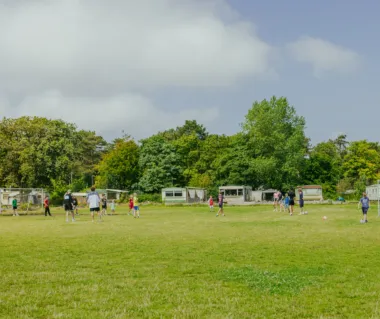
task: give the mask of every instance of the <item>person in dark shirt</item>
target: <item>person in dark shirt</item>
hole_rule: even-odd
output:
[[[225,217],[223,206],[224,202],[224,198],[223,193],[220,192],[218,196],[218,203],[219,209],[217,214],[216,215],[217,218],[221,213],[223,217],[224,215]]]
[[[74,210],[76,215],[79,215],[78,210],[78,201],[76,197],[74,195],[73,200],[73,210]]]
[[[302,189],[299,189],[299,201],[300,211],[300,215],[303,215],[305,213],[304,210],[304,197]]]
[[[65,194],[63,203],[66,214],[66,222],[70,221],[69,220],[69,213],[71,213],[72,217],[72,222],[75,222],[74,214],[73,201],[73,200],[70,189]]]
[[[293,190],[291,190],[288,192],[289,202],[289,211],[290,215],[293,215],[295,202],[294,200],[295,196],[295,194]]]
[[[106,194],[103,194],[101,201],[102,205],[102,215],[107,215],[107,201]]]

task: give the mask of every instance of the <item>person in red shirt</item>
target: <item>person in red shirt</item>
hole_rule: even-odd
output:
[[[214,210],[214,203],[213,198],[211,195],[208,202],[209,204],[210,212],[213,212]]]
[[[128,215],[133,214],[134,212],[134,207],[133,196],[130,196],[129,203],[129,210]]]
[[[49,199],[47,195],[44,200],[45,215],[46,217],[48,213],[50,217],[51,216],[52,216],[50,212],[49,201]]]

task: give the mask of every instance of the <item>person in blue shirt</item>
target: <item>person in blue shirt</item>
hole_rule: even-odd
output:
[[[285,195],[284,203],[286,212],[287,210],[289,214],[289,205],[290,199],[287,193]]]
[[[370,201],[365,192],[363,192],[363,196],[360,200],[358,204],[358,207],[359,209],[361,205],[363,216],[363,222],[366,223],[368,222],[367,218],[367,214],[370,207]]]

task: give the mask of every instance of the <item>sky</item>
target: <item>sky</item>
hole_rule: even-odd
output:
[[[95,0],[0,0],[0,115],[13,118],[26,115],[61,119],[75,124],[81,129],[96,131],[110,141],[126,133],[139,140],[160,131],[182,125],[185,120],[195,119],[213,133],[230,135],[237,132],[253,102],[276,96],[285,96],[298,114],[305,117],[307,125],[306,133],[314,144],[345,133],[349,140],[367,139],[378,142],[378,126],[380,115],[380,92],[379,85],[380,63],[379,20],[380,0],[325,0],[315,1],[293,0]]]

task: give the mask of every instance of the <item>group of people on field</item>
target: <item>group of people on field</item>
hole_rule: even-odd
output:
[[[280,212],[287,212],[291,215],[293,215],[294,211],[295,201],[296,196],[295,191],[291,190],[288,192],[284,194],[286,195],[283,195],[283,193],[279,191],[275,192],[273,196],[273,205],[274,211],[278,212],[278,207]],[[304,195],[302,189],[299,189],[298,192],[299,192],[299,196],[298,203],[300,208],[300,212],[299,215],[307,214],[307,213],[304,209]]]
[[[96,190],[95,187],[91,187],[91,191],[87,195],[86,202],[90,210],[91,215],[93,223],[95,219],[95,214],[97,213],[100,221],[102,221],[102,217],[107,214],[107,207],[108,203],[107,199],[106,194],[103,194],[101,198],[99,194]],[[65,193],[63,203],[66,214],[66,222],[69,222],[69,215],[71,214],[72,218],[72,222],[75,222],[74,211],[78,212],[78,202],[75,197],[73,197],[70,190]],[[139,207],[138,198],[136,194],[130,197],[130,210],[135,218],[140,218],[140,214]],[[113,199],[111,202],[111,216],[115,211],[115,202]]]

